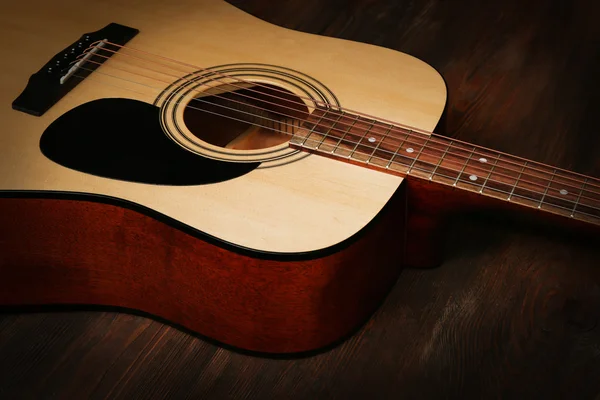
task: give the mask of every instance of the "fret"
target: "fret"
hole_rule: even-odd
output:
[[[297,140],[296,136],[301,136],[301,132],[297,133],[294,138],[290,141],[290,144],[321,152],[329,152],[335,147],[334,144],[339,141],[342,132],[352,119],[347,113],[334,111],[328,111],[318,119],[316,112],[308,118],[314,121],[320,120],[322,122],[312,129],[313,141],[311,137],[307,136],[309,143],[302,145],[303,141]],[[309,128],[307,122],[304,122],[304,127],[300,128],[306,132]],[[335,118],[329,118],[329,116],[336,117]]]
[[[428,142],[429,142],[430,138],[428,137],[424,144],[421,147],[419,151],[413,160],[413,161],[410,165],[408,170],[407,173],[411,173],[410,172],[414,166],[414,165],[423,151],[424,148],[426,147]]]
[[[523,165],[519,160],[519,164],[515,164],[512,158],[503,158],[497,162],[484,191],[484,193],[503,200],[516,202],[522,204],[532,206],[536,206],[541,197],[541,193],[538,187],[530,182],[531,177],[528,171],[529,167],[527,162]],[[519,165],[522,169],[514,168]],[[546,183],[547,179],[541,181]]]
[[[530,188],[518,188],[519,192],[513,192],[511,200],[520,204],[532,207],[536,207],[539,202],[539,197],[540,199],[542,193]],[[504,196],[510,195],[510,191],[506,190],[494,189],[499,193],[503,194]],[[512,185],[505,184],[510,187],[512,187]],[[505,196],[503,199],[507,199]]]
[[[407,156],[409,163],[407,172],[419,177],[426,179],[428,179],[437,162],[441,161],[443,153],[448,150],[448,146],[443,143],[440,144],[436,141],[432,141],[433,136],[419,134],[418,136],[414,136],[412,142],[414,148],[411,147],[412,153],[408,154],[415,154],[411,157]]]
[[[432,160],[437,160],[440,156],[434,153],[442,151],[435,147],[435,142],[430,144],[431,136],[429,135],[425,135],[418,133],[416,133],[410,137],[411,143],[404,146],[406,154],[400,157],[407,159],[405,164],[407,167],[406,174],[412,173],[415,176],[426,178],[431,170],[433,164]]]
[[[466,168],[468,163],[472,156],[476,148],[474,146],[472,150],[469,155],[464,165],[456,178],[455,182],[454,182],[453,186],[456,186],[460,179],[460,177],[463,173]]]
[[[352,158],[361,143],[365,138],[369,132],[373,127],[374,126],[374,122],[372,122],[370,126],[365,130],[363,134],[358,141],[357,141],[355,146],[351,152],[347,157],[348,158]],[[359,152],[359,154],[364,154],[360,152]]]
[[[398,152],[402,147],[407,140],[409,136],[409,134],[406,134],[405,138],[403,140],[400,145],[396,148],[393,154],[385,168],[389,170],[395,157],[398,156]]]
[[[433,171],[429,177],[429,180],[433,180],[432,179],[447,153],[448,153],[449,149],[451,148],[454,141],[450,141],[450,143],[440,158]]]
[[[314,133],[314,131],[319,125],[319,124],[325,116],[330,111],[325,111],[320,117],[316,123],[314,123],[313,127],[309,130],[307,135],[305,136],[303,141],[299,144],[302,146],[306,147],[306,142],[310,136]],[[314,111],[316,112],[318,109]]]
[[[580,202],[578,206],[575,214],[575,218],[582,220],[593,222],[600,225],[600,208],[598,208],[598,205],[594,206],[588,206],[584,205]]]
[[[497,164],[500,156],[498,154],[494,154],[484,149],[480,149],[476,147],[476,151],[469,155],[463,169],[457,177],[459,180],[452,184],[460,188],[479,193],[479,194],[483,193],[485,185],[488,181],[493,171],[494,166]],[[491,166],[488,160],[494,160],[494,164]]]
[[[294,125],[296,132],[290,141],[293,148],[302,147],[321,153],[330,153],[339,158],[371,165],[385,171],[404,174],[471,191],[571,218],[600,224],[600,182],[596,179],[585,177],[517,158],[459,142],[398,127],[392,124],[382,124],[375,120],[347,113],[339,109],[318,108],[300,125]]]
[[[403,169],[407,166],[401,162],[395,161],[396,157],[401,158],[405,156],[399,154],[399,152],[402,148],[410,136],[410,132],[412,132],[412,129],[407,132],[403,132],[405,136],[404,137],[398,146],[394,149],[394,153],[385,167],[385,169],[390,170],[405,172]],[[393,168],[396,166],[401,168]]]
[[[597,223],[600,223],[600,209],[594,208],[590,208],[583,211],[577,210],[577,218],[586,220],[588,219]],[[559,205],[552,205],[549,209],[543,208],[547,211],[552,211],[553,213],[558,214],[565,216],[569,216],[570,209],[572,208]]]
[[[576,207],[574,214],[575,218],[598,223],[600,219],[600,188],[597,180],[591,181],[593,179],[588,179],[585,183],[585,185],[582,189],[582,194]]]
[[[459,142],[453,142],[453,145],[448,149],[437,149],[440,153],[444,154],[444,157],[440,159],[435,158],[439,163],[435,168],[435,174],[432,179],[437,182],[452,186],[461,182],[461,168],[466,168],[468,165],[469,157],[474,150],[472,146],[464,147],[466,146]],[[429,176],[423,178],[429,178]]]
[[[495,161],[490,170],[479,191],[479,193],[483,193],[485,186],[493,172],[499,160],[500,160],[501,154],[498,154],[498,155],[495,160]],[[483,158],[480,158],[479,162],[487,162],[487,159]]]
[[[385,168],[388,169],[389,169],[390,165],[392,164],[393,160],[397,155],[398,150],[399,148],[395,150],[393,154]]]
[[[595,207],[591,207],[583,206],[580,204],[575,214],[575,218],[581,220],[595,223],[600,225],[600,209]]]
[[[319,150],[320,147],[329,136],[331,132],[334,127],[341,119],[345,114],[342,110],[338,117],[328,129],[326,133],[324,133],[322,138],[315,148],[317,150]]]
[[[545,198],[547,194],[553,179],[554,179],[555,176],[557,171],[555,168],[554,171],[550,180],[548,184],[537,208],[539,209],[541,208]]]
[[[391,131],[392,127],[392,124],[386,131],[383,136],[378,142],[376,146],[366,162],[368,165],[371,161],[371,160],[375,154],[378,150],[380,146],[385,140],[388,136]]]
[[[545,206],[552,206],[559,205],[571,209],[578,198],[578,193],[580,193],[584,201],[587,198],[585,190],[582,190],[585,184],[583,180],[572,175],[570,176],[564,174],[559,171],[556,175],[551,184],[549,189],[548,196],[545,200]]]
[[[356,115],[354,120],[353,120],[351,124],[348,125],[343,134],[330,152],[331,154],[335,154],[336,151],[339,150],[341,144],[344,139],[351,130],[360,119],[360,116]]]
[[[381,167],[383,169],[389,166],[393,171],[394,166],[393,162],[398,155],[399,149],[407,139],[406,135],[401,131],[397,130],[393,125],[384,126],[378,127],[374,127],[371,131],[369,141],[376,140],[378,141],[378,147],[371,152],[372,156],[369,161],[370,165]]]
[[[410,130],[403,130],[405,135],[404,139],[398,148],[394,149],[396,150],[393,158],[393,162],[389,165],[389,169],[397,171],[403,173],[407,173],[409,164],[413,161],[412,155],[414,152],[414,143],[418,141],[425,140],[427,136],[413,131],[409,129]]]
[[[588,178],[586,178],[580,190],[572,210],[571,211],[570,217],[574,217],[575,212],[585,189],[586,183],[587,185]]]
[[[508,200],[510,201],[518,185],[518,183],[521,178],[524,171],[526,167],[528,162],[525,162],[525,163],[522,168],[512,189],[507,199]]]
[[[578,182],[574,178],[563,174],[558,171],[551,183],[544,201],[544,209],[562,214],[566,216],[570,216],[572,207],[577,200],[577,192],[582,186],[583,182],[579,180],[579,186],[574,186],[574,182]],[[584,192],[581,196],[585,196]]]
[[[364,152],[361,146],[361,142],[364,138],[373,121],[360,117],[359,117],[357,121],[352,125],[346,133],[342,142],[338,147],[335,154],[346,159],[352,159],[353,154],[357,156]]]

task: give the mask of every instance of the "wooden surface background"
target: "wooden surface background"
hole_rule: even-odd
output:
[[[292,360],[263,359],[226,350],[153,319],[113,312],[48,312],[0,314],[0,399],[59,398],[69,399],[100,398],[214,399],[423,398],[545,398],[600,399],[600,249],[573,238],[521,223],[496,220],[492,214],[459,219],[453,222],[445,242],[446,262],[436,270],[405,270],[381,309],[355,336],[331,351],[308,358]],[[410,53],[436,67],[447,81],[449,96],[448,112],[439,130],[449,136],[600,177],[600,131],[594,119],[600,106],[600,5],[594,0],[419,1],[399,0],[292,0],[281,2],[262,0],[234,0],[235,5],[266,20],[299,30],[377,44]]]

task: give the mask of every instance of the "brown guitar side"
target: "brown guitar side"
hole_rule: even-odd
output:
[[[294,353],[316,350],[332,344],[353,332],[371,316],[395,282],[402,265],[404,203],[404,190],[400,189],[376,219],[354,238],[326,254],[300,256],[289,260],[248,253],[223,246],[128,207],[90,200],[46,198],[0,198],[0,226],[6,227],[0,233],[0,305],[92,304],[123,307],[141,311],[167,320],[222,343],[246,350],[269,353]]]

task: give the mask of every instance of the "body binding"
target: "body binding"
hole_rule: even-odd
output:
[[[114,306],[152,314],[227,345],[260,353],[299,353],[323,348],[352,333],[371,316],[395,282],[402,266],[406,235],[403,178],[300,152],[291,161],[238,167],[222,179],[194,174],[195,162],[180,164],[189,170],[177,175],[180,181],[115,172],[116,167],[84,169],[93,158],[82,153],[76,163],[66,156],[57,129],[72,123],[65,118],[91,105],[132,101],[154,104],[161,92],[146,96],[109,84],[100,73],[126,59],[123,48],[38,118],[12,109],[8,105],[22,92],[31,74],[82,33],[94,31],[113,21],[140,31],[127,45],[182,62],[222,71],[241,70],[247,75],[293,92],[300,81],[335,99],[342,106],[432,131],[443,112],[447,92],[442,78],[431,66],[411,56],[377,46],[301,33],[266,23],[220,0],[179,0],[167,3],[151,1],[135,5],[117,0],[84,3],[67,0],[59,5],[36,1],[36,12],[30,12],[30,5],[17,3],[0,17],[9,38],[25,30],[34,33],[0,43],[4,52],[15,56],[0,62],[0,102],[7,105],[0,112],[4,124],[0,136],[0,293],[0,306],[70,304]],[[106,113],[94,113],[86,122],[97,132]],[[161,85],[164,91],[186,74],[202,74],[191,69]],[[61,21],[65,15],[83,15],[74,22]],[[40,41],[38,32],[56,32]],[[86,133],[86,124],[77,130]],[[148,154],[141,145],[139,154]],[[97,12],[86,12],[93,5]]]

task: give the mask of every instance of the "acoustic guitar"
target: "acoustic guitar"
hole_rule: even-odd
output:
[[[440,263],[440,227],[447,216],[465,209],[517,213],[563,228],[595,235],[600,224],[600,180],[432,133],[444,110],[447,94],[443,78],[429,65],[409,55],[376,46],[296,32],[261,21],[220,0],[104,0],[45,2],[13,2],[1,12],[0,112],[0,306],[78,304],[112,306],[149,313],[221,343],[241,349],[267,353],[306,352],[332,345],[353,333],[377,309],[404,266],[432,267]]]

